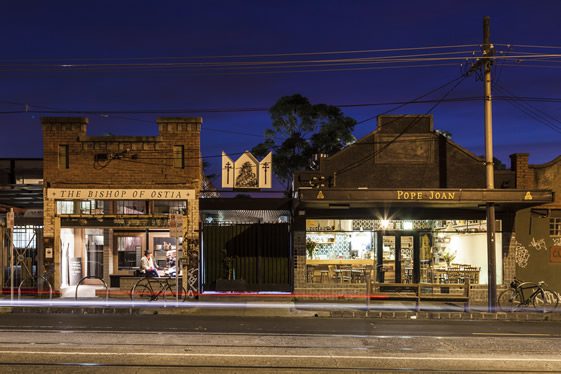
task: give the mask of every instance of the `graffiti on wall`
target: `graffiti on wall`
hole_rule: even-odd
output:
[[[529,245],[536,250],[539,251],[544,250],[542,251],[547,251],[546,242],[545,244],[545,239],[541,238],[543,239],[536,240],[533,236],[532,239]]]
[[[526,247],[521,243],[516,240],[513,243],[515,251],[515,261],[518,266],[522,268],[526,268],[530,257],[530,253]],[[549,250],[549,261],[553,263],[561,263],[561,238],[552,238],[553,243]],[[545,238],[537,239],[533,236],[528,246],[536,251],[541,251],[548,252],[548,248],[546,244]]]
[[[528,264],[528,261],[530,256],[529,252],[523,244],[514,239],[514,243],[513,243],[515,251],[515,261],[518,266],[522,268],[526,268]]]
[[[187,246],[187,297],[191,298],[195,298],[198,294],[199,268],[199,240],[196,238],[186,238]]]
[[[561,263],[561,238],[553,238],[553,244],[550,250],[550,262],[555,263]]]

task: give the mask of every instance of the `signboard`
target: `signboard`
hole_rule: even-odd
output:
[[[69,282],[71,286],[76,285],[77,285],[80,280],[82,277],[82,258],[80,257],[73,257],[69,259],[69,265],[70,271]]]
[[[249,152],[245,151],[235,162],[222,151],[222,187],[225,188],[251,189],[272,188],[272,153],[269,153],[263,160],[259,161]]]
[[[76,227],[129,227],[133,228],[140,227],[144,228],[149,227],[155,227],[164,229],[169,227],[169,219],[166,217],[158,218],[160,217],[139,217],[129,218],[105,217],[101,218],[89,217],[82,217],[78,218],[62,217],[61,222],[63,226]]]
[[[401,190],[379,189],[337,189],[333,188],[321,191],[321,194],[310,188],[301,188],[299,190],[299,197],[301,201],[315,201],[322,200],[344,202],[368,202],[431,203],[468,203],[472,202],[479,203],[486,202],[509,203],[531,204],[536,205],[540,203],[548,203],[553,201],[553,195],[551,191],[539,190],[528,191],[503,189],[486,190],[482,189],[405,189]]]
[[[53,257],[53,248],[49,247],[45,248],[45,258],[50,259],[54,258]]]
[[[65,200],[88,200],[92,199],[97,200],[195,200],[195,190],[161,189],[83,189],[61,188],[48,188],[46,194],[46,199]]]
[[[184,216],[181,214],[170,214],[169,217],[169,228],[170,232],[169,233],[170,237],[183,237],[183,220]]]

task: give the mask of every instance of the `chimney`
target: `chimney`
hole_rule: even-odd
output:
[[[526,153],[517,153],[510,155],[511,163],[511,170],[515,172],[515,188],[520,189],[526,189],[533,188],[533,172],[529,168],[528,160],[530,155]]]

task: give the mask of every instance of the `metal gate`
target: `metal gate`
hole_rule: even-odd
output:
[[[291,291],[292,287],[290,226],[286,223],[262,223],[260,224],[205,224],[203,228],[201,265],[203,269],[202,282],[203,291]]]

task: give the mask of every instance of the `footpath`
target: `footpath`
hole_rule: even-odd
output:
[[[388,301],[376,300],[369,303],[344,301],[338,302],[290,301],[286,299],[276,300],[262,300],[238,298],[215,298],[196,300],[189,300],[177,303],[175,300],[134,302],[127,300],[106,300],[102,298],[66,298],[62,297],[50,300],[26,298],[12,301],[8,298],[0,299],[0,313],[64,313],[90,315],[95,314],[121,314],[140,315],[145,314],[214,316],[237,317],[306,318],[350,318],[416,320],[474,320],[531,321],[561,321],[561,308],[544,312],[531,308],[509,312],[487,312],[487,305],[471,305],[469,311],[464,311],[464,303],[439,303],[423,302],[420,306],[420,310],[416,311],[415,304],[410,302]]]

